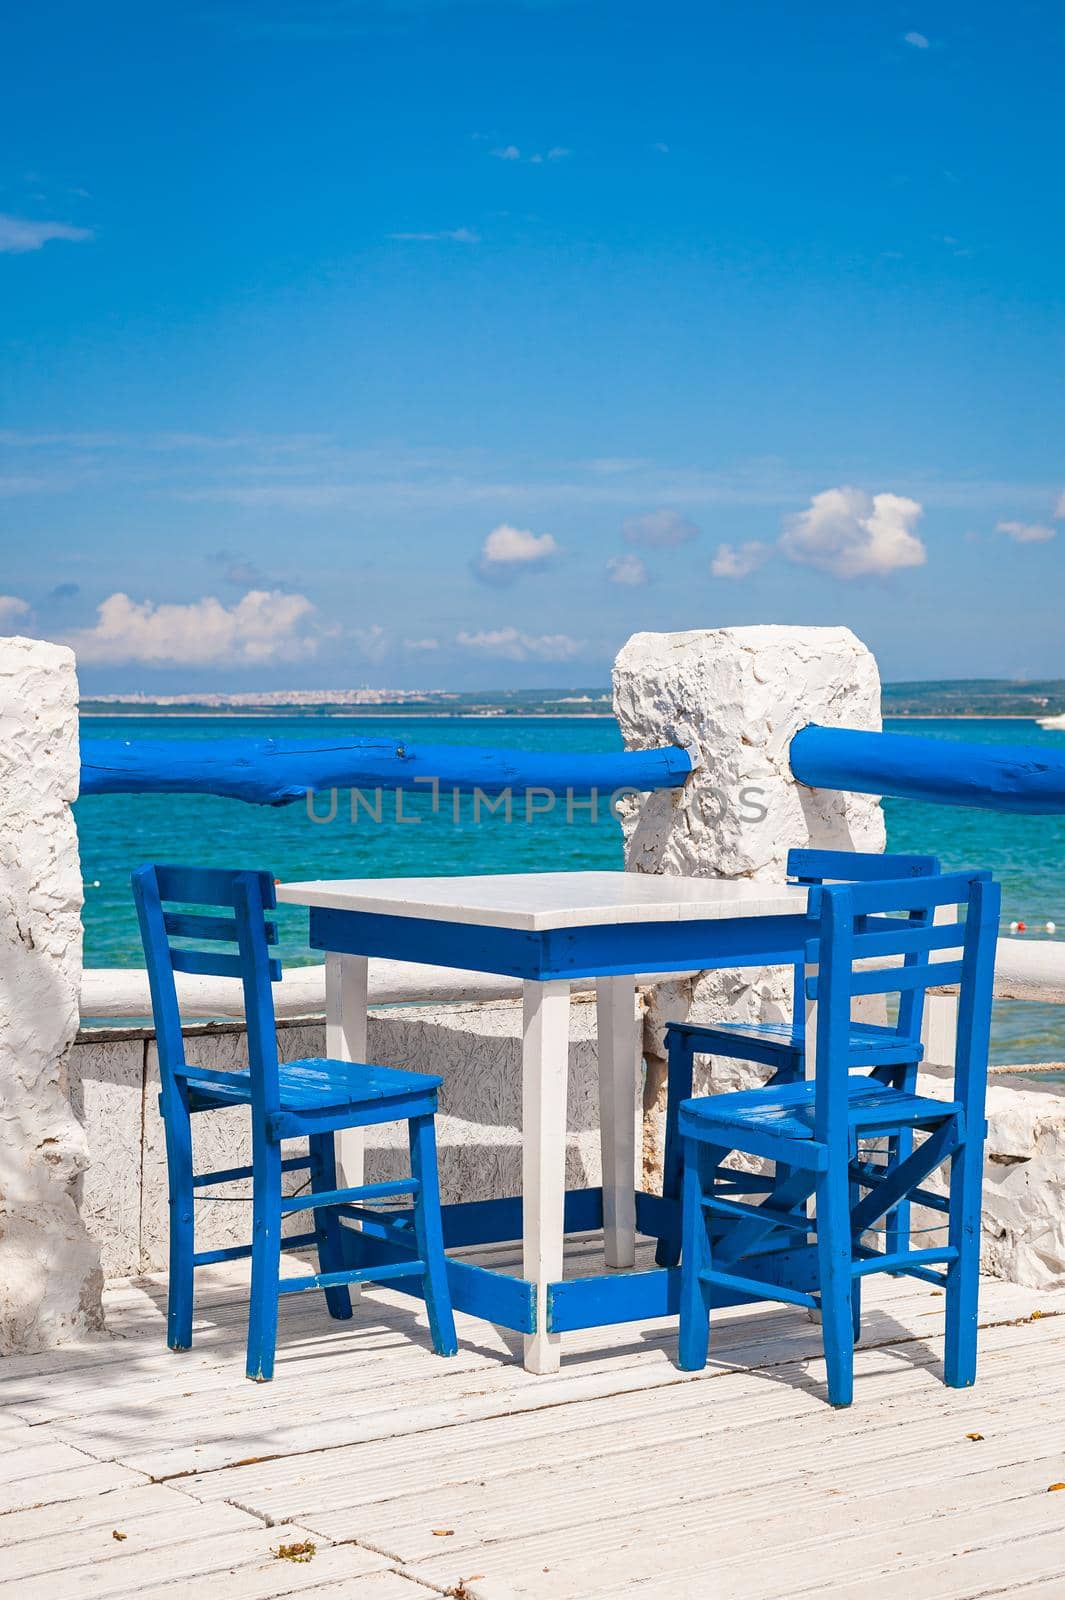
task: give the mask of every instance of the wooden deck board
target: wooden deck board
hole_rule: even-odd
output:
[[[983,1285],[980,1381],[972,1391],[949,1391],[941,1383],[943,1297],[909,1280],[871,1282],[852,1410],[834,1413],[824,1402],[819,1333],[801,1309],[738,1307],[715,1317],[711,1364],[704,1374],[681,1374],[674,1364],[676,1328],[670,1320],[567,1335],[561,1373],[544,1379],[522,1371],[517,1338],[460,1315],[460,1355],[444,1362],[429,1351],[421,1304],[386,1290],[363,1293],[351,1323],[331,1323],[317,1295],[283,1303],[277,1377],[268,1388],[244,1381],[245,1269],[238,1265],[205,1273],[192,1351],[175,1357],[164,1349],[165,1283],[160,1279],[111,1286],[108,1317],[119,1336],[0,1363],[0,1600],[197,1600],[208,1591],[214,1600],[412,1600],[458,1590],[476,1600],[777,1600],[839,1600],[875,1589],[890,1600],[967,1600],[1007,1594],[1030,1600],[1065,1594],[1065,1492],[1047,1492],[1065,1477],[1065,1291],[1039,1292],[989,1280]],[[318,1546],[306,1564],[277,1559],[277,1545],[304,1537]],[[587,1270],[600,1258],[597,1240],[573,1245],[568,1270]],[[479,1255],[513,1265],[507,1246]]]

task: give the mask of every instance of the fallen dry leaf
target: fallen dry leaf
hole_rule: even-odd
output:
[[[1048,1486],[1048,1492],[1065,1491],[1065,1482],[1055,1482]]]
[[[440,1537],[453,1536],[455,1530],[451,1528],[432,1528],[431,1533],[435,1536]]]
[[[966,1435],[966,1438],[972,1441],[982,1441],[984,1438],[984,1434],[977,1432],[971,1432]]]
[[[309,1562],[316,1553],[316,1545],[309,1541],[301,1541],[281,1545],[272,1552],[276,1559],[302,1563]]]
[[[116,1529],[117,1530],[112,1530],[112,1538],[117,1541],[121,1542],[127,1539],[127,1534]]]

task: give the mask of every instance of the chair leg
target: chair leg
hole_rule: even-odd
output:
[[[663,1158],[662,1198],[673,1201],[679,1209],[681,1196],[682,1143],[678,1126],[679,1104],[691,1096],[693,1088],[693,1050],[690,1041],[683,1036],[672,1036],[669,1041],[667,1055],[667,1101]],[[657,1266],[666,1267],[676,1266],[680,1258],[681,1240],[681,1225],[679,1216],[668,1227],[668,1231],[659,1237],[655,1258]]]
[[[885,1217],[885,1248],[889,1255],[909,1250],[911,1239],[910,1204],[904,1200]],[[888,1141],[888,1167],[899,1164],[913,1153],[914,1137],[912,1128],[903,1128]],[[894,1084],[904,1092],[912,1094],[916,1091],[917,1069],[916,1065],[909,1065],[897,1072],[893,1080]]]
[[[981,1199],[983,1152],[983,1139],[967,1137],[951,1157],[949,1196],[949,1243],[958,1250],[958,1258],[948,1266],[946,1289],[946,1325],[944,1379],[948,1386],[959,1388],[971,1386],[975,1382],[977,1358],[979,1276],[981,1233]]]
[[[194,1292],[194,1201],[191,1120],[186,1097],[173,1097],[179,1103],[167,1105],[165,1126],[168,1179],[169,1221],[169,1256],[167,1342],[170,1349],[180,1352],[191,1347]]]
[[[853,1343],[857,1344],[860,1338],[861,1324],[861,1278],[851,1274],[850,1307]],[[851,1214],[860,1202],[862,1195],[862,1189],[858,1183],[850,1182],[848,1186],[849,1209]]]
[[[315,1210],[315,1230],[320,1271],[325,1274],[343,1271],[345,1267],[343,1229],[339,1217],[333,1207]],[[332,1191],[338,1187],[334,1135],[330,1133],[310,1135],[308,1141],[312,1192]],[[352,1315],[351,1296],[347,1285],[337,1285],[324,1291],[327,1307],[331,1318],[348,1321]]]
[[[681,1192],[682,1232],[678,1364],[683,1371],[700,1371],[707,1365],[710,1315],[709,1310],[709,1291],[698,1275],[710,1267],[711,1253],[707,1221],[702,1205],[707,1177],[711,1185],[718,1163],[712,1151],[695,1139],[683,1139],[682,1144],[682,1169]]]
[[[423,1287],[433,1348],[441,1356],[453,1356],[457,1351],[457,1340],[449,1287],[442,1231],[434,1118],[429,1116],[411,1118],[408,1124],[412,1175],[419,1186],[414,1198],[413,1215],[418,1253],[424,1264]]]
[[[277,1325],[281,1230],[281,1151],[278,1145],[253,1132],[253,1224],[251,1282],[246,1372],[249,1379],[266,1383],[273,1375]]]
[[[853,1396],[853,1353],[854,1347],[852,1254],[847,1170],[834,1166],[818,1180],[816,1192],[817,1243],[821,1317],[829,1399],[832,1405],[842,1407],[851,1404]]]

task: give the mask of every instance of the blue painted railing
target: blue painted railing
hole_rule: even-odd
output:
[[[952,805],[1031,814],[1065,814],[1065,756],[1041,747],[1007,746],[937,740],[908,734],[893,734],[824,727],[811,723],[794,736],[790,748],[790,768],[799,782],[815,788],[845,790]]]
[[[682,786],[693,766],[687,750],[677,747],[615,753],[569,755],[442,745],[422,745],[393,740],[304,741],[234,739],[178,742],[87,739],[82,741],[81,794],[150,793],[208,793],[276,807],[304,798],[308,791],[387,788],[432,793],[434,779],[442,792],[479,790],[486,795],[535,790],[586,796],[594,790],[605,798],[619,791],[641,792]]]

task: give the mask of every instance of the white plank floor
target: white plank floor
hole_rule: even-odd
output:
[[[243,1380],[245,1285],[240,1267],[201,1273],[194,1350],[178,1357],[163,1347],[164,1281],[152,1279],[109,1286],[109,1336],[56,1351],[0,1361],[0,1600],[202,1600],[268,1600],[297,1593],[313,1600],[416,1600],[440,1593],[470,1600],[844,1600],[975,1600],[980,1597],[1065,1598],[1065,1488],[1065,1393],[1065,1291],[1042,1293],[987,1279],[983,1287],[980,1379],[974,1391],[950,1392],[941,1383],[943,1297],[922,1284],[871,1280],[853,1409],[836,1413],[824,1403],[818,1331],[801,1310],[771,1307],[722,1313],[715,1322],[711,1364],[703,1376],[678,1373],[672,1322],[638,1324],[566,1337],[560,1375],[534,1378],[518,1365],[519,1339],[459,1316],[460,1355],[443,1362],[430,1353],[420,1304],[387,1290],[365,1292],[350,1324],[331,1323],[319,1296],[283,1300],[277,1376],[269,1387]],[[568,1271],[595,1269],[600,1245],[571,1244]],[[276,1553],[295,1542],[314,1545],[310,1558],[295,1562]]]

